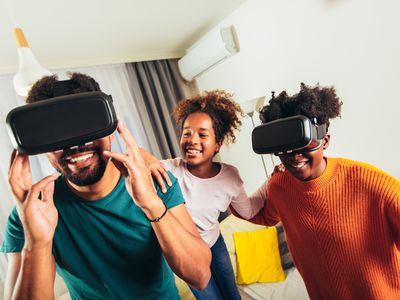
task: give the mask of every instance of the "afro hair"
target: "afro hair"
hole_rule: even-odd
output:
[[[26,103],[31,103],[46,99],[53,98],[54,96],[55,83],[58,81],[57,75],[52,75],[50,76],[46,76],[35,82],[30,91],[26,99]],[[77,93],[95,91],[100,91],[99,85],[92,77],[79,73],[75,72],[68,74],[70,78],[71,82],[71,87],[73,94]]]
[[[189,115],[196,112],[203,112],[207,114],[211,117],[216,138],[216,142],[219,144],[225,143],[226,144],[234,143],[236,138],[235,135],[234,130],[239,129],[242,124],[241,119],[244,115],[244,114],[240,107],[233,99],[231,94],[222,90],[215,90],[213,91],[207,91],[199,94],[187,99],[180,101],[174,109],[173,113],[177,126],[181,131],[184,122]]]
[[[340,117],[342,102],[337,96],[334,87],[320,87],[318,83],[315,87],[310,87],[301,82],[301,87],[300,92],[290,97],[285,91],[281,92],[276,98],[272,93],[272,97],[267,105],[262,108],[260,112],[260,118],[262,123],[266,123],[278,119],[298,115],[303,115],[311,119],[316,118],[318,124],[326,124],[329,128],[329,119]]]

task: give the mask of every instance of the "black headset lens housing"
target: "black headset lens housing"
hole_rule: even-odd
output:
[[[291,117],[279,119],[260,125],[254,128],[252,132],[252,146],[255,153],[260,154],[272,154],[279,155],[299,151],[313,151],[321,147],[323,139],[326,133],[326,124],[320,125],[316,123],[316,119],[310,119],[302,115],[297,115]]]
[[[65,95],[40,101],[15,108],[8,113],[6,120],[7,130],[11,141],[15,149],[24,154],[31,155],[55,151],[87,143],[106,136],[112,134],[115,130],[117,126],[117,118],[113,105],[111,96],[105,94],[99,91],[94,92],[87,92]]]

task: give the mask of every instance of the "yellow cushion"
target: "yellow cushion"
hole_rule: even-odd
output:
[[[237,284],[248,284],[258,282],[276,282],[285,280],[285,274],[282,268],[278,245],[277,233],[275,227],[270,227],[268,228],[250,232],[234,232],[233,235],[235,246],[237,265]]]
[[[184,300],[195,300],[195,298],[188,285],[188,284],[176,275],[174,273],[175,278],[175,282],[178,289],[179,294],[181,299]]]

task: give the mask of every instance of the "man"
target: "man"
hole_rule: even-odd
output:
[[[211,257],[209,248],[201,239],[193,222],[188,214],[176,179],[172,177],[173,185],[165,195],[156,189],[132,135],[120,121],[117,130],[126,146],[126,154],[109,152],[114,135],[105,137],[85,146],[48,153],[49,161],[62,176],[47,176],[32,186],[28,157],[17,153],[12,159],[9,174],[9,183],[16,202],[16,207],[11,214],[8,221],[5,240],[0,250],[9,253],[9,264],[5,290],[5,299],[54,299],[55,269],[63,278],[73,299],[179,299],[170,267],[176,274],[195,288],[203,289],[208,283],[210,276],[209,266]],[[27,99],[28,103],[54,97],[53,90],[57,80],[57,76],[50,76],[42,79],[34,85]],[[100,90],[94,79],[82,74],[72,73],[71,78],[71,93],[77,93]]]

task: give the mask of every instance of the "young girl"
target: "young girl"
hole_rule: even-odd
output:
[[[323,151],[329,147],[330,134],[326,132],[318,149],[302,150],[279,156],[287,171],[275,174],[269,181],[267,191],[264,185],[260,190],[265,196],[266,200],[263,208],[251,221],[258,224],[271,226],[281,221],[285,229],[288,244],[295,263],[304,280],[311,299],[400,299],[400,182],[391,176],[368,164],[341,158],[326,158]],[[269,104],[262,109],[260,116],[263,123],[302,114],[310,119],[316,118],[319,125],[325,124],[329,127],[329,119],[339,116],[342,104],[333,88],[309,87],[302,84],[300,92],[292,97],[285,92],[270,100]]]
[[[212,277],[206,289],[201,291],[190,288],[197,299],[240,299],[236,284],[232,267],[224,240],[220,233],[218,219],[221,212],[225,212],[230,205],[246,219],[253,217],[260,209],[263,204],[262,198],[256,196],[249,198],[244,191],[243,183],[237,169],[230,165],[212,161],[223,143],[229,144],[235,141],[234,131],[240,127],[243,114],[238,104],[234,102],[231,95],[223,91],[217,91],[206,92],[180,102],[176,107],[173,113],[178,126],[181,130],[180,144],[183,158],[168,159],[161,162],[142,150],[143,157],[148,162],[153,175],[160,185],[164,185],[162,178],[169,182],[166,170],[170,171],[177,177],[183,193],[187,208],[197,227],[201,236],[208,244],[212,252],[212,260],[211,267]]]

